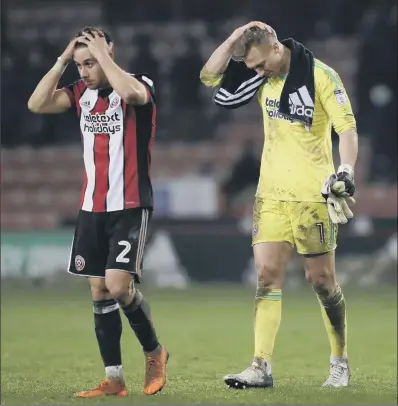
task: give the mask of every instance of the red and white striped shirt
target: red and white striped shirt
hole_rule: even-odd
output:
[[[135,75],[147,88],[149,99],[147,104],[140,106],[128,104],[112,89],[94,90],[88,89],[82,79],[62,89],[68,94],[80,120],[80,127],[82,139],[85,173],[80,205],[80,210],[95,212],[108,212],[132,208],[143,207],[149,208],[153,207],[153,194],[150,176],[151,152],[156,126],[156,107],[153,81],[144,75]]]

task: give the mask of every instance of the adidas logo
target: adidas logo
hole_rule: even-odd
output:
[[[82,101],[82,103],[81,103],[83,107],[90,108],[90,101]]]
[[[293,116],[299,116],[313,118],[314,110],[314,102],[313,102],[306,86],[303,86],[297,90],[299,91],[289,94],[289,102],[290,114]]]

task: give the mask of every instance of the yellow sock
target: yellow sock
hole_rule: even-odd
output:
[[[333,294],[329,297],[324,297],[320,295],[317,295],[320,304],[323,321],[326,329],[330,344],[332,357],[347,357],[347,325],[345,300],[340,287],[338,286]]]
[[[255,348],[254,357],[262,359],[270,363],[271,361],[275,341],[281,320],[282,300],[282,289],[273,289],[261,292],[259,288],[256,293],[254,325],[255,333]]]

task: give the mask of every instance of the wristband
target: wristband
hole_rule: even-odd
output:
[[[51,69],[51,71],[61,74],[63,73],[67,66],[67,64],[65,64],[61,58],[62,57],[58,57],[56,62],[54,65]]]
[[[337,173],[345,172],[349,174],[349,176],[353,177],[354,173],[354,170],[352,166],[348,164],[341,164],[338,168]]]

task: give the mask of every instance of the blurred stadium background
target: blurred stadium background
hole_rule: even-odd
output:
[[[334,67],[341,75],[351,97],[357,117],[360,139],[360,151],[356,174],[358,189],[355,219],[340,230],[339,260],[345,263],[340,269],[342,282],[369,284],[377,282],[395,283],[396,271],[397,162],[396,81],[396,6],[394,1],[383,0],[333,1],[250,1],[171,0],[123,1],[57,1],[14,0],[2,2],[1,30],[2,38],[2,180],[1,213],[2,243],[2,277],[49,276],[65,268],[83,175],[83,166],[78,125],[73,113],[59,116],[36,116],[27,111],[26,103],[35,86],[78,29],[87,24],[104,26],[113,34],[116,44],[116,58],[120,65],[132,72],[146,71],[156,79],[158,98],[158,126],[153,158],[153,174],[156,202],[155,219],[147,254],[146,271],[154,277],[155,283],[184,286],[191,281],[243,282],[252,279],[250,239],[251,213],[263,140],[260,110],[255,103],[232,112],[222,110],[212,105],[210,91],[200,84],[198,74],[204,62],[214,48],[238,26],[253,19],[263,20],[274,26],[280,37],[292,36],[311,47],[317,57]],[[68,85],[77,78],[77,71],[70,65],[61,81]],[[337,136],[332,136],[337,147]]]
[[[200,282],[202,295],[216,282],[219,291],[231,289],[230,285],[254,286],[255,278],[251,249],[251,214],[263,141],[261,111],[255,103],[235,111],[224,111],[211,104],[212,92],[200,84],[199,71],[214,48],[238,26],[252,20],[262,20],[274,26],[280,38],[293,37],[307,45],[318,58],[329,64],[339,72],[350,95],[357,119],[360,139],[360,153],[356,170],[357,200],[354,220],[340,229],[337,265],[340,284],[350,289],[354,297],[367,288],[380,292],[392,286],[395,292],[397,271],[397,94],[396,84],[397,8],[395,1],[383,0],[282,0],[274,1],[252,0],[125,0],[64,0],[2,0],[1,27],[2,49],[1,78],[2,174],[1,213],[1,274],[3,291],[11,292],[20,281],[28,281],[33,287],[46,286],[66,290],[62,300],[68,297],[69,286],[85,282],[65,275],[83,174],[83,166],[78,124],[73,113],[57,116],[39,116],[31,114],[26,107],[27,100],[40,78],[48,71],[76,31],[88,24],[105,26],[115,38],[117,62],[129,72],[148,72],[156,80],[158,99],[158,124],[153,156],[153,174],[156,208],[144,265],[145,286],[186,289]],[[287,289],[300,291],[299,287],[305,283],[297,256],[288,268]],[[62,79],[62,84],[69,84],[77,78],[77,71],[71,65]],[[10,309],[21,296],[5,294]],[[39,295],[29,293],[29,307],[39,300]],[[396,307],[396,299],[389,297],[386,307]],[[8,329],[16,328],[16,321],[8,317]],[[337,154],[337,136],[333,133],[334,149]],[[86,307],[90,308],[89,298],[84,295]],[[251,290],[245,299],[251,304]]]

